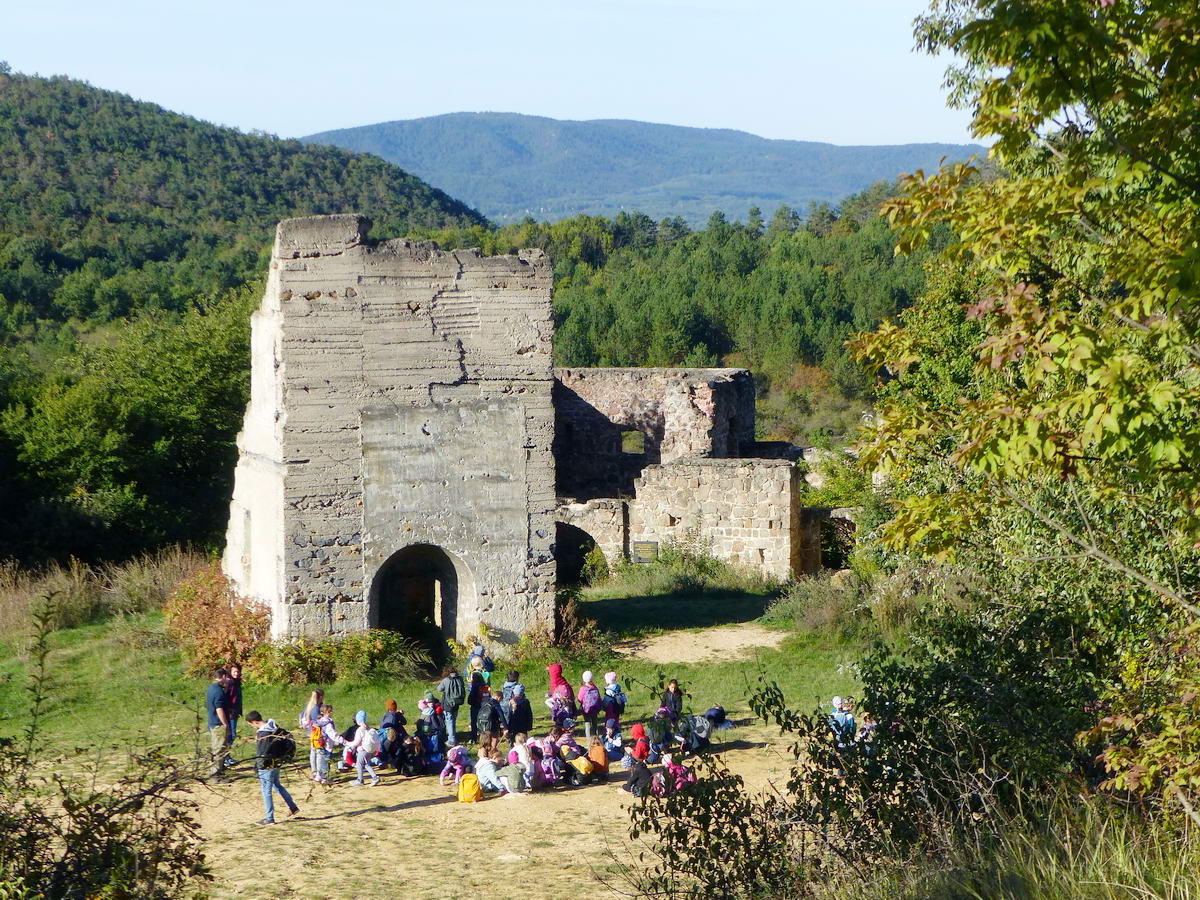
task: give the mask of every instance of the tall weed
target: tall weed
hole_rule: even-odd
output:
[[[51,626],[59,630],[97,622],[115,616],[156,611],[163,607],[173,587],[207,562],[201,554],[183,548],[173,547],[153,553],[143,554],[126,562],[91,566],[73,558],[62,564],[55,563],[38,570],[25,569],[12,562],[0,562],[0,635],[13,635],[28,632],[33,624],[32,614],[40,598],[52,593],[56,599]]]

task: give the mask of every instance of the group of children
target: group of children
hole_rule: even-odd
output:
[[[605,674],[602,689],[589,670],[583,673],[579,691],[574,691],[557,663],[547,667],[549,686],[545,700],[553,726],[543,738],[531,738],[534,715],[518,672],[512,670],[499,690],[491,688],[492,662],[477,646],[461,677],[450,670],[439,685],[442,698],[427,690],[417,705],[419,714],[410,733],[405,713],[390,699],[377,727],[370,727],[365,709],[355,713],[354,724],[340,732],[335,724],[333,706],[324,703],[323,691],[315,690],[300,716],[301,731],[308,736],[310,777],[319,784],[329,784],[329,769],[336,753],[338,770],[354,769],[356,785],[379,784],[378,768],[391,766],[407,777],[437,773],[443,785],[452,779],[461,800],[479,799],[485,790],[510,795],[562,785],[577,785],[606,780],[611,764],[631,772],[622,789],[638,796],[667,793],[695,780],[691,772],[674,760],[671,751],[694,752],[705,747],[714,728],[728,727],[723,709],[713,706],[703,717],[683,714],[683,693],[672,679],[649,726],[633,724],[626,743],[620,722],[628,699],[614,671]],[[459,705],[471,705],[471,741],[477,745],[474,758],[458,739],[455,726]],[[662,761],[664,771],[652,775],[648,766]],[[576,737],[580,722],[583,728],[582,742]]]

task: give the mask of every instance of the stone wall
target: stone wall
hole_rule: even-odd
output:
[[[560,501],[556,511],[557,522],[578,528],[591,537],[602,551],[611,566],[623,562],[629,553],[628,541],[629,537],[628,506],[626,501],[618,499],[598,499],[584,502]]]
[[[629,543],[680,541],[697,534],[717,558],[758,570],[771,577],[786,579],[796,570],[798,547],[794,531],[797,514],[796,499],[799,486],[799,470],[787,460],[696,459],[646,467],[635,485],[637,498],[629,503]]]
[[[585,368],[556,370],[555,398],[556,422],[555,454],[558,461],[558,494],[578,499],[630,495],[634,480],[647,465],[698,457],[735,457],[753,448],[755,404],[753,379],[748,371],[740,369],[689,369]],[[641,452],[633,452],[623,441],[627,432],[640,434]]]
[[[272,606],[275,637],[336,634],[360,630],[379,623],[384,565],[404,548],[439,547],[457,582],[456,606],[444,632],[466,636],[484,621],[506,640],[553,619],[554,462],[553,457],[551,269],[540,250],[493,258],[403,241],[367,243],[368,220],[354,215],[285,220],[278,228],[264,301],[253,319],[252,395],[242,433],[224,564],[241,591]]]

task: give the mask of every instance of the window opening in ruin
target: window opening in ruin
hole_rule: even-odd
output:
[[[554,548],[553,552],[557,565],[557,581],[559,585],[577,585],[581,583],[587,557],[597,546],[596,541],[586,532],[575,526],[561,522],[556,524]]]
[[[621,433],[621,449],[622,453],[630,455],[643,455],[645,452],[645,435],[643,431],[636,430],[626,430]]]
[[[441,662],[447,651],[447,640],[457,636],[459,590],[460,592],[459,564],[440,548],[432,545],[412,545],[394,554],[380,569],[372,582],[372,598],[377,627],[397,631],[417,642],[431,652],[435,662]]]
[[[731,416],[727,421],[726,457],[735,458],[740,455],[739,438],[739,424],[736,416]]]

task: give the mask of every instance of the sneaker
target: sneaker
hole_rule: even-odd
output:
[[[264,819],[254,823],[259,826],[272,825],[276,822],[272,819]]]
[[[376,786],[380,783],[380,779],[378,777],[374,777],[370,783],[370,786]]]
[[[222,764],[226,767],[232,767],[236,765],[237,761],[233,758],[231,756],[227,756],[224,760]]]
[[[363,786],[364,782],[361,780],[356,780],[351,783],[353,785],[359,786]]]
[[[292,818],[299,814],[299,808],[297,807],[289,810],[288,817]]]

